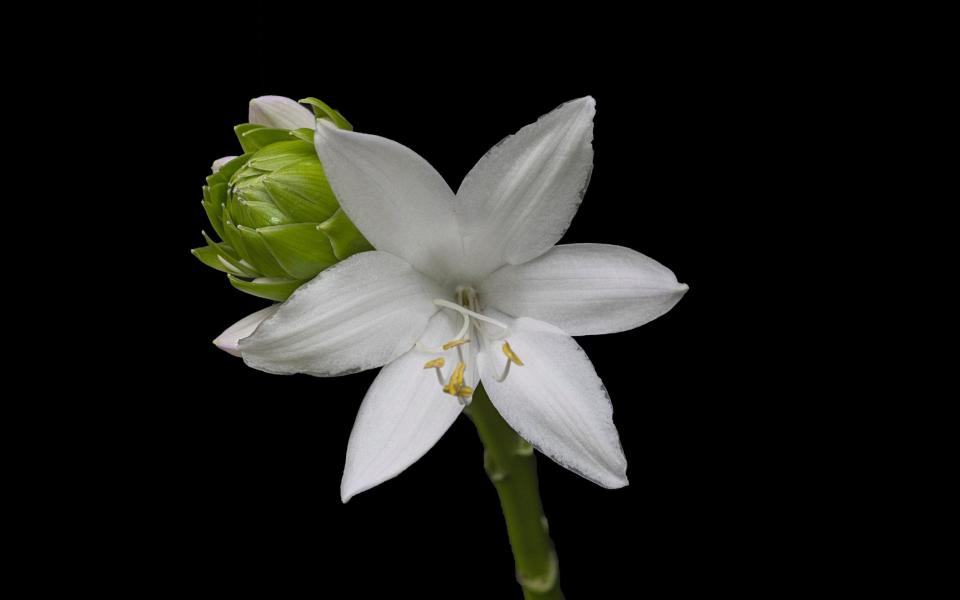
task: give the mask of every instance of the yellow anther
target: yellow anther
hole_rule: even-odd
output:
[[[474,390],[469,386],[462,386],[456,395],[463,398],[468,398],[472,395]]]
[[[442,349],[445,351],[450,349],[456,347],[466,344],[470,342],[470,340],[465,338],[457,339],[448,342],[442,345]]]
[[[524,364],[522,361],[511,348],[508,342],[505,341],[502,346],[502,351],[510,361],[519,366],[523,366]]]
[[[445,358],[441,357],[426,362],[423,368],[425,369],[436,368],[442,368],[445,364]]]
[[[463,376],[466,366],[464,362],[459,362],[456,366],[451,376],[450,381],[451,384],[455,384],[459,389],[463,384]]]
[[[461,388],[463,388],[463,376],[466,366],[464,362],[459,362],[451,375],[448,383],[443,387],[443,391],[448,394],[456,396],[459,395]]]

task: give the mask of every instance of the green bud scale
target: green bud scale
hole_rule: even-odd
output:
[[[285,130],[248,123],[236,126],[235,130],[244,154],[227,161],[218,161],[203,190],[203,206],[214,230],[222,241],[217,242],[204,232],[207,245],[191,251],[203,263],[226,274],[234,287],[250,294],[275,301],[283,301],[298,287],[328,267],[358,252],[373,249],[343,212],[327,181],[313,144],[313,129]],[[311,98],[301,102],[312,105],[316,118],[327,118],[341,128],[352,129],[343,117],[318,100]]]

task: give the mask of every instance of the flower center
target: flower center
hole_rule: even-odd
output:
[[[504,381],[508,375],[512,364],[523,367],[523,362],[516,354],[505,339],[509,333],[508,326],[497,320],[483,315],[476,311],[478,305],[476,293],[470,286],[458,286],[456,293],[459,304],[438,298],[433,301],[436,306],[457,312],[463,318],[463,324],[454,339],[445,343],[438,349],[429,348],[417,342],[417,348],[422,351],[439,354],[444,354],[455,349],[459,360],[446,381],[442,370],[446,362],[443,356],[424,363],[424,369],[435,369],[438,381],[444,392],[458,398],[462,404],[469,405],[474,389],[464,383],[464,376],[467,366],[462,347],[472,341],[466,337],[473,325],[475,336],[484,335],[480,328],[483,323],[502,329],[503,334],[493,339],[503,339],[502,350],[507,359],[501,376],[497,378],[498,383]]]

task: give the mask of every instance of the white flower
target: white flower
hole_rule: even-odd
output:
[[[384,366],[362,402],[350,439],[341,489],[343,501],[400,473],[431,448],[461,412],[480,378],[491,400],[506,421],[525,439],[556,462],[607,488],[627,486],[626,462],[613,421],[611,402],[590,361],[570,335],[592,335],[630,330],[667,312],[687,290],[665,266],[628,248],[597,244],[556,245],[576,212],[592,170],[592,133],[595,102],[589,96],[563,105],[492,148],[467,175],[456,194],[426,161],[406,147],[385,138],[341,130],[320,120],[315,135],[317,152],[344,211],[377,250],[358,254],[327,270],[297,290],[281,307],[259,314],[260,324],[251,336],[250,316],[217,339],[228,350],[238,346],[247,365],[269,372],[334,376]]]

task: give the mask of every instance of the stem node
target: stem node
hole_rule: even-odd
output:
[[[559,587],[558,562],[539,495],[536,462],[532,446],[513,431],[493,406],[481,383],[474,392],[473,401],[466,412],[474,423],[484,447],[484,467],[499,496],[515,561],[517,580],[523,591],[525,600],[563,600],[563,595]]]

